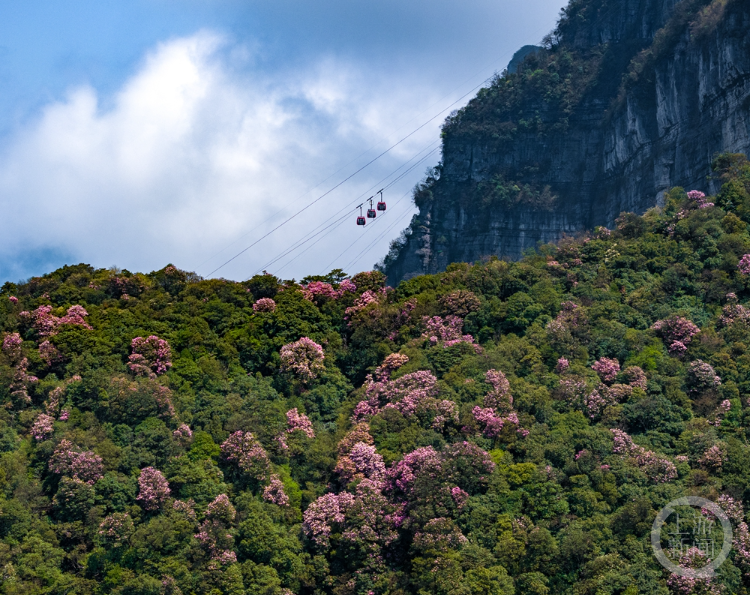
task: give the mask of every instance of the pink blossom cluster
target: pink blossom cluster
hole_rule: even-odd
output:
[[[393,372],[408,363],[409,359],[406,355],[398,353],[391,353],[385,358],[380,366],[375,370],[374,377],[380,382],[389,380]]]
[[[167,341],[154,335],[147,337],[135,337],[131,342],[132,353],[129,357],[128,368],[137,375],[154,377],[165,373],[172,366],[171,357],[171,349]]]
[[[385,474],[385,467],[382,456],[377,452],[374,445],[363,442],[358,442],[353,445],[349,451],[340,457],[334,470],[340,476],[343,481],[348,482],[358,479],[368,479],[376,481],[382,480]]]
[[[560,379],[559,389],[561,398],[571,403],[577,403],[586,396],[586,382],[579,377],[569,376]]]
[[[730,326],[738,322],[746,324],[750,323],[750,310],[737,302],[727,304],[723,307],[722,314],[719,319],[719,325],[726,327]]]
[[[381,290],[377,293],[370,290],[366,290],[358,297],[353,306],[349,307],[345,310],[345,319],[350,321],[349,324],[351,324],[351,319],[371,304],[378,303],[386,294],[385,290]]]
[[[295,431],[300,431],[305,434],[309,438],[315,438],[315,433],[310,420],[305,414],[298,412],[297,408],[293,408],[286,413],[288,427],[286,431],[287,433],[291,433]]]
[[[738,263],[738,269],[741,275],[746,275],[750,274],[750,254],[744,254]]]
[[[581,325],[581,314],[578,305],[571,301],[566,301],[561,304],[561,309],[557,316],[547,324],[545,328],[549,337],[556,342],[564,342],[570,338],[571,331],[575,330]]]
[[[595,236],[600,239],[606,239],[610,237],[612,232],[606,227],[602,226],[598,226],[595,230]]]
[[[600,391],[596,389],[584,397],[583,403],[591,419],[594,419],[599,416],[603,412],[605,408],[613,404],[616,402],[610,395],[609,391]]]
[[[100,539],[108,545],[116,547],[123,545],[128,539],[134,530],[134,525],[132,519],[128,513],[121,513],[117,512],[105,517],[99,526],[97,533]]]
[[[436,476],[442,466],[442,460],[438,452],[431,446],[418,448],[407,454],[387,471],[387,482],[389,490],[396,493],[400,492],[408,497],[411,493],[417,478],[422,473],[426,473],[432,476]]]
[[[468,543],[468,539],[464,536],[452,520],[442,517],[438,517],[428,521],[422,530],[415,533],[413,541],[415,548],[421,551],[444,552],[453,549],[458,549]]]
[[[694,360],[688,367],[687,374],[689,386],[693,392],[715,388],[721,385],[721,379],[715,372],[711,365],[701,360]]]
[[[175,511],[185,515],[188,519],[192,520],[196,520],[195,505],[194,500],[190,499],[186,501],[174,500],[172,506]]]
[[[382,492],[382,482],[365,479],[357,484],[352,503],[345,509],[345,524],[342,533],[342,540],[363,548],[375,558],[379,558],[383,547],[389,545],[399,537],[396,530],[395,508]]]
[[[455,503],[458,509],[462,509],[470,497],[468,493],[459,487],[457,486],[451,489],[451,496]]]
[[[711,576],[704,576],[697,574],[689,574],[683,575],[671,573],[667,580],[667,585],[672,593],[679,595],[721,595],[724,591],[723,585],[719,584]],[[678,559],[678,565],[686,569],[699,569],[708,565],[711,561],[706,553],[695,547],[691,547]]]
[[[240,469],[245,472],[258,481],[265,481],[269,475],[270,469],[270,461],[266,452],[251,432],[236,431],[221,446],[221,451],[226,459],[228,461],[237,463]]]
[[[726,456],[726,451],[723,445],[715,444],[706,450],[702,456],[697,461],[699,465],[708,470],[719,471],[721,470]]]
[[[331,284],[318,281],[314,281],[303,287],[302,288],[303,297],[310,301],[332,299],[334,300],[339,298],[340,294]]]
[[[49,340],[46,340],[39,344],[38,350],[40,358],[49,366],[61,359],[60,353],[55,346],[51,344]]]
[[[692,337],[701,330],[689,320],[683,317],[675,315],[663,320],[659,320],[651,326],[651,329],[657,331],[669,344],[668,350],[672,353],[678,355],[683,354],[686,350],[692,339]]]
[[[150,511],[158,510],[170,495],[170,489],[167,481],[163,474],[158,470],[152,467],[147,467],[141,470],[138,480],[139,489],[139,493],[136,499],[140,501],[144,509]]]
[[[558,359],[557,364],[555,370],[558,374],[563,374],[568,370],[570,366],[569,361],[567,358],[562,357]]]
[[[350,279],[344,279],[339,285],[339,293],[342,295],[347,292],[352,293],[356,292],[357,288],[356,284]]]
[[[616,429],[611,429],[614,439],[614,453],[627,457],[636,465],[641,468],[649,479],[658,483],[664,483],[672,480],[677,477],[677,471],[675,466],[672,462],[665,458],[660,457],[653,452],[646,449],[634,443],[629,435],[623,431]]]
[[[435,429],[441,430],[448,421],[458,421],[458,408],[451,400],[437,400],[438,388],[437,380],[430,371],[419,371],[408,374],[394,380],[385,379],[390,375],[390,371],[386,369],[381,369],[375,373],[384,380],[375,382],[370,374],[366,380],[365,399],[356,406],[351,419],[355,422],[375,415],[384,409],[396,409],[406,417],[411,417],[416,415],[435,413],[432,424]]]
[[[723,494],[718,498],[717,502],[730,520],[732,521],[734,525],[738,525],[744,521],[744,508],[742,502],[735,499],[727,494]],[[703,508],[701,512],[704,512]]]
[[[222,565],[226,565],[236,562],[236,555],[233,550],[234,544],[234,539],[229,530],[236,516],[236,511],[226,494],[220,494],[207,508],[204,521],[201,523],[199,533],[193,535],[205,548],[211,560],[209,568],[215,569]]]
[[[183,441],[187,441],[191,439],[193,435],[192,431],[187,424],[181,424],[177,429],[173,431],[173,437],[179,440]]]
[[[629,385],[634,388],[638,388],[642,390],[647,390],[647,378],[643,369],[638,366],[628,366],[623,372],[623,374],[628,381]]]
[[[750,531],[745,521],[739,523],[733,534],[733,550],[735,553],[734,562],[743,572],[745,578],[750,577]]]
[[[70,442],[64,438],[56,447],[48,463],[50,471],[57,474],[70,477],[90,484],[94,483],[103,476],[102,458],[91,451],[81,451]]]
[[[463,317],[480,309],[481,303],[479,299],[473,292],[465,290],[457,290],[448,294],[444,295],[439,299],[439,303],[443,310],[452,315]]]
[[[474,344],[474,337],[469,334],[462,334],[463,326],[463,319],[457,316],[449,315],[443,318],[439,316],[429,317],[424,317],[423,322],[427,329],[422,336],[428,339],[432,345],[442,344],[446,348],[462,343]]]
[[[695,190],[690,190],[687,194],[688,199],[699,209],[709,208],[714,206],[714,202],[709,202],[706,200],[706,196],[703,192]]]
[[[63,317],[59,317],[52,315],[52,307],[47,305],[42,305],[32,312],[24,311],[19,314],[20,318],[30,320],[32,325],[41,337],[47,337],[56,335],[59,331],[59,327],[65,325],[78,325],[88,329],[93,328],[84,320],[88,313],[81,305],[75,305],[68,308],[66,313]]]
[[[10,333],[3,338],[2,349],[6,354],[12,363],[14,372],[10,386],[12,396],[23,403],[30,403],[31,399],[28,393],[28,389],[29,385],[38,382],[38,378],[27,373],[29,363],[27,358],[23,356],[21,349],[23,341],[18,333]]]
[[[490,438],[498,436],[507,422],[519,426],[518,414],[513,410],[513,400],[510,390],[510,385],[504,374],[500,371],[490,369],[485,374],[485,381],[493,388],[484,396],[484,407],[475,406],[472,411],[475,420],[484,426],[484,435]],[[516,432],[526,437],[529,431],[517,426]]]
[[[18,298],[14,296],[9,296],[9,298],[8,298],[11,303],[15,305],[18,303]]]
[[[283,346],[280,351],[281,363],[281,369],[287,372],[291,372],[305,382],[315,379],[324,369],[324,352],[321,346],[307,337],[303,337],[297,341]]]
[[[303,514],[303,530],[314,543],[321,547],[328,547],[330,536],[335,526],[343,524],[345,520],[345,513],[354,501],[354,496],[346,491],[338,494],[328,493],[320,497],[310,504]]]
[[[289,506],[289,497],[285,494],[283,483],[277,474],[272,474],[269,484],[265,488],[262,495],[263,499],[279,506]]]
[[[718,428],[720,426],[724,418],[731,408],[731,402],[726,399],[722,401],[714,412],[714,419],[710,423]]]
[[[31,434],[34,439],[38,441],[46,440],[51,437],[54,431],[54,426],[53,426],[55,419],[49,415],[41,412],[36,419],[31,428]]]
[[[276,307],[276,303],[273,299],[269,298],[260,298],[253,304],[253,308],[254,312],[260,312],[262,313],[266,312],[270,313],[275,311]]]
[[[602,357],[594,363],[591,367],[600,377],[605,383],[611,383],[620,371],[620,365],[618,361],[610,358]]]

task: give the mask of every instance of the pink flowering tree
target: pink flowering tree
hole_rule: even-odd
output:
[[[316,378],[320,373],[324,371],[324,352],[321,346],[307,337],[303,337],[297,341],[283,346],[280,351],[282,371],[291,373],[304,382],[308,382]]]
[[[51,437],[54,431],[54,423],[55,419],[49,415],[43,413],[38,415],[31,429],[31,436],[37,441],[46,440]]]
[[[670,353],[677,355],[682,355],[686,350],[692,339],[700,330],[696,325],[689,320],[683,317],[675,315],[663,320],[659,320],[650,327],[667,342]]]
[[[158,510],[170,495],[170,489],[167,481],[163,474],[158,470],[152,467],[147,467],[141,470],[138,480],[139,492],[137,499],[145,510],[152,511]]]
[[[750,274],[750,254],[745,254],[740,258],[738,265],[738,270],[741,275],[745,276]]]
[[[632,464],[640,468],[650,480],[659,483],[663,483],[671,481],[677,477],[677,471],[674,463],[634,443],[631,437],[623,431],[616,429],[611,429],[614,441],[614,453],[622,456]]]
[[[252,433],[248,432],[237,431],[231,435],[221,446],[221,451],[225,459],[230,462],[236,463],[240,469],[254,479],[262,482],[266,480],[270,474],[271,464],[266,451]]]
[[[603,382],[608,383],[608,384],[614,381],[617,375],[620,371],[620,365],[617,360],[608,358],[602,357],[591,366],[594,371],[599,375]]]
[[[194,537],[200,542],[210,559],[209,568],[214,569],[237,562],[236,554],[233,550],[234,546],[234,538],[230,532],[236,517],[236,510],[226,494],[221,494],[212,502],[208,505],[203,522],[201,523],[199,532]]]
[[[426,327],[426,331],[421,335],[425,338],[433,345],[441,345],[446,348],[462,343],[473,344],[475,343],[474,337],[469,334],[463,334],[463,319],[454,315],[449,315],[444,318],[437,316],[423,318],[423,322]],[[475,345],[475,349],[480,346]]]
[[[97,532],[97,536],[102,545],[110,547],[118,547],[125,545],[134,531],[134,526],[132,518],[126,513],[121,513],[117,512],[105,517],[100,524]]]
[[[40,337],[48,337],[56,335],[59,331],[61,326],[68,325],[76,325],[90,330],[92,328],[85,320],[88,314],[84,307],[78,305],[74,305],[68,308],[64,316],[58,317],[52,314],[52,306],[44,305],[31,312],[24,311],[19,314],[21,318],[28,321],[37,332]]]
[[[11,396],[17,401],[25,405],[31,404],[31,398],[28,392],[30,386],[38,382],[38,377],[28,374],[28,359],[22,354],[22,347],[23,341],[18,333],[12,333],[5,336],[2,343],[2,351],[8,358],[11,363],[13,370],[13,374],[10,386]]]
[[[289,506],[289,498],[285,492],[283,483],[277,474],[273,474],[268,485],[265,487],[262,495],[263,499],[279,506]]]
[[[253,308],[254,312],[259,313],[270,313],[274,312],[276,308],[276,304],[274,300],[270,298],[260,298],[253,304]]]
[[[346,483],[356,479],[370,479],[376,481],[382,480],[385,474],[385,467],[382,456],[376,452],[375,446],[361,442],[356,442],[348,452],[340,457],[334,471],[338,473],[342,480]]]
[[[321,548],[326,549],[330,544],[330,537],[335,528],[344,523],[346,510],[353,504],[354,496],[345,491],[339,494],[328,493],[320,497],[310,504],[303,514],[303,531],[312,542]]]
[[[321,304],[328,300],[337,300],[341,294],[328,283],[318,281],[314,281],[303,287],[302,288],[303,297],[308,300],[320,305]]]
[[[475,420],[484,428],[483,432],[486,437],[491,438],[497,437],[501,432],[506,424],[511,424],[521,436],[525,437],[530,432],[520,427],[517,414],[513,408],[513,400],[510,390],[510,385],[504,374],[500,371],[492,369],[485,373],[485,380],[492,388],[484,398],[484,407],[475,406],[472,411]]]
[[[721,379],[715,372],[711,365],[701,360],[695,360],[689,364],[687,372],[687,382],[691,392],[698,392],[715,388],[721,385]]]
[[[167,341],[156,336],[152,335],[146,338],[142,337],[135,337],[131,342],[131,347],[132,353],[129,357],[128,368],[138,376],[147,376],[154,377],[165,373],[172,366],[171,357],[171,349]]]
[[[694,207],[698,209],[703,209],[713,207],[714,203],[706,200],[706,196],[703,192],[696,190],[692,190],[686,193],[689,201],[689,206]]]
[[[50,470],[54,473],[91,484],[95,483],[99,479],[103,476],[102,458],[91,451],[83,451],[74,446],[70,441],[63,439],[56,447],[48,464]]]
[[[724,586],[717,581],[715,577],[688,574],[684,576],[676,573],[671,573],[667,580],[667,585],[671,593],[678,595],[722,595],[724,592]],[[708,565],[711,561],[706,553],[696,547],[691,547],[678,559],[677,564],[683,568],[688,569],[699,569]]]

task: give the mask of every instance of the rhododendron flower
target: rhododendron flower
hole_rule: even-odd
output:
[[[351,293],[356,292],[357,287],[355,283],[354,283],[349,279],[344,279],[339,285],[339,293],[342,295],[347,292]]]
[[[259,298],[253,305],[253,310],[256,312],[274,312],[276,308],[276,304],[274,300],[270,298]]]
[[[614,439],[614,452],[627,458],[634,464],[643,470],[649,479],[658,483],[668,482],[677,477],[677,471],[673,463],[667,459],[660,457],[653,452],[649,451],[633,442],[629,435],[623,431],[616,429],[611,429]]]
[[[263,481],[267,478],[270,471],[270,462],[266,452],[261,445],[256,439],[252,433],[248,432],[237,431],[231,435],[221,446],[221,451],[228,461],[237,463],[240,469],[247,473],[256,480]]]
[[[332,532],[334,524],[343,524],[345,519],[344,513],[354,503],[354,496],[346,492],[338,494],[326,493],[310,504],[303,514],[303,530],[310,539],[319,546],[326,548],[329,544],[329,538]]]
[[[750,274],[750,254],[743,255],[738,264],[738,270],[742,275],[746,275]]]
[[[715,372],[711,365],[701,360],[694,360],[688,367],[687,376],[690,387],[693,392],[714,388],[721,385],[721,379]]]
[[[5,336],[3,340],[2,347],[3,352],[4,352],[10,356],[20,353],[20,349],[23,341],[18,333],[10,333]]]
[[[281,361],[281,370],[291,372],[304,381],[309,381],[317,377],[324,369],[324,353],[321,346],[307,337],[303,337],[297,341],[283,346],[280,351]]]
[[[14,296],[9,296],[9,301],[14,304],[14,305],[18,303],[18,298]]]
[[[463,324],[463,319],[457,316],[450,315],[443,318],[439,316],[429,317],[424,317],[423,321],[427,329],[422,336],[429,339],[431,343],[435,344],[442,343],[445,348],[453,346],[462,343],[474,344],[475,341],[473,336],[469,334],[462,334]]]
[[[669,352],[680,355],[685,352],[694,335],[701,331],[694,323],[682,317],[676,315],[663,320],[659,320],[650,327],[663,337],[669,345]]]
[[[281,506],[289,506],[289,499],[284,490],[283,484],[278,475],[273,474],[271,477],[269,485],[264,488],[263,495],[263,499],[274,504]]]
[[[46,414],[43,413],[38,416],[31,429],[31,433],[34,439],[38,441],[45,440],[53,434],[54,428],[53,426],[54,422],[54,418]]]
[[[163,503],[170,495],[170,489],[167,481],[163,474],[158,470],[152,467],[147,467],[141,470],[138,480],[139,489],[139,493],[136,499],[140,501],[144,509],[152,511],[160,508]]]
[[[344,481],[348,481],[365,478],[373,480],[381,480],[385,474],[385,467],[382,456],[376,452],[375,446],[361,442],[354,444],[349,452],[339,458],[339,460],[334,471],[338,473]]]
[[[205,548],[212,562],[208,565],[210,569],[215,569],[222,565],[236,563],[236,553],[232,551],[234,544],[234,539],[228,531],[236,516],[236,511],[226,494],[220,494],[207,508],[204,520],[201,524],[199,533],[193,535]]]
[[[121,513],[117,512],[105,517],[99,526],[97,534],[102,541],[107,545],[117,547],[126,543],[129,537],[134,532],[134,525],[132,519],[128,513]]]
[[[70,441],[63,439],[56,447],[49,462],[49,469],[54,473],[70,477],[87,483],[92,484],[103,476],[102,461],[101,457],[90,451],[79,451]]]
[[[726,452],[723,446],[724,445],[716,444],[707,449],[697,462],[704,468],[710,470],[719,471],[722,469],[723,463],[726,457]]]
[[[128,366],[136,375],[152,377],[163,374],[172,366],[171,357],[171,349],[167,341],[153,335],[146,338],[142,337],[137,337],[132,340],[131,345],[132,353],[129,357],[129,362]]]
[[[173,435],[176,439],[180,440],[187,441],[191,439],[193,435],[192,431],[187,424],[181,424],[177,429],[173,431]]]
[[[65,325],[78,325],[90,330],[93,328],[84,320],[88,315],[87,311],[82,306],[78,305],[71,306],[63,317],[57,317],[52,314],[52,307],[47,305],[42,305],[32,312],[23,311],[19,315],[21,318],[30,320],[34,328],[42,338],[56,335],[59,331],[59,327]]]
[[[594,371],[601,377],[604,382],[610,383],[615,379],[620,370],[620,366],[618,360],[602,357],[591,366]]]
[[[38,352],[41,359],[49,366],[56,361],[60,360],[60,353],[55,346],[50,343],[48,339],[39,344]]]
[[[569,362],[567,358],[562,357],[558,359],[558,360],[556,368],[556,372],[560,374],[565,373],[569,368]]]
[[[706,195],[702,191],[692,190],[687,193],[687,197],[698,209],[702,209],[715,206],[714,203],[705,200]]]
[[[295,431],[300,431],[305,434],[309,438],[315,438],[315,433],[310,420],[306,415],[298,412],[297,408],[293,408],[286,413],[288,427],[286,431],[287,433],[291,433]]]
[[[328,283],[318,281],[314,281],[302,288],[303,297],[309,301],[313,301],[317,300],[319,302],[326,299],[337,299],[340,294]]]

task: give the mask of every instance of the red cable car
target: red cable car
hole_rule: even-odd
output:
[[[367,218],[376,218],[376,212],[372,207],[372,199],[369,199],[370,203],[370,207],[367,211]]]
[[[382,189],[379,193],[381,198],[379,202],[377,204],[377,210],[380,211],[385,211],[386,209],[386,202],[384,202],[382,194]]]
[[[359,226],[363,226],[366,225],[366,220],[364,216],[362,214],[362,205],[359,206],[360,210],[360,213],[356,220],[356,224]]]

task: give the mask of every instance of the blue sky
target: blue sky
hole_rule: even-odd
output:
[[[205,276],[420,125],[439,115],[399,146],[215,273],[233,279],[246,278],[263,268],[287,278],[322,272],[329,264],[352,273],[371,268],[414,213],[408,191],[438,159],[439,124],[446,114],[469,99],[458,99],[496,71],[502,69],[519,46],[538,42],[554,25],[562,0],[391,1],[185,0],[34,1],[15,3],[0,1],[0,204],[5,215],[0,221],[0,281],[21,279],[75,262],[148,271],[172,263]],[[416,166],[388,187],[389,212],[364,230],[355,227],[347,209],[412,166]],[[345,219],[283,257],[287,250],[332,217]]]

